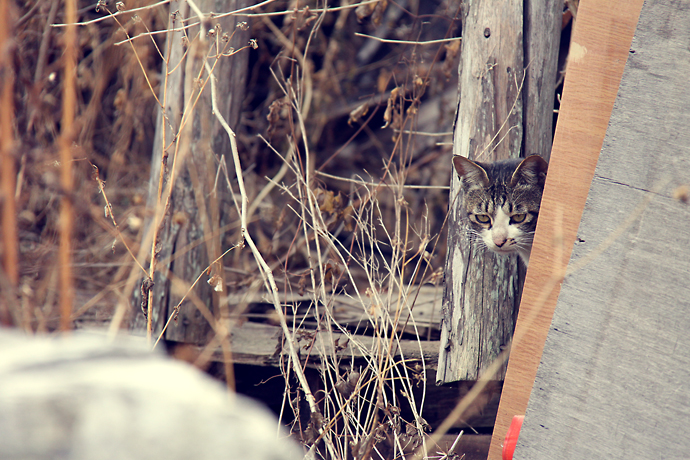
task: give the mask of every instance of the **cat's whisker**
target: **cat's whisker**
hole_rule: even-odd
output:
[[[475,242],[479,248],[485,249],[489,249],[486,243],[481,239],[476,239]]]
[[[469,228],[467,228],[465,233],[468,238],[469,239],[473,241],[476,240],[482,241],[482,234],[473,229]]]

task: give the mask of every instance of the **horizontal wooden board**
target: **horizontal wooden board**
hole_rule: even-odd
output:
[[[384,311],[392,318],[399,318],[399,329],[403,329],[407,332],[424,334],[428,328],[438,334],[441,320],[442,296],[442,287],[429,284],[407,286],[401,293],[398,289],[392,292],[387,291],[378,293],[378,301],[373,296],[365,297],[361,300],[351,295],[335,294],[329,296],[329,303],[330,315],[339,325],[347,327],[363,327],[371,323],[375,315],[381,315],[380,306],[385,306]],[[316,325],[315,311],[312,307],[314,300],[314,295],[310,293],[301,294],[286,292],[279,292],[280,303],[295,306],[297,321],[304,323]],[[249,305],[255,309],[257,305],[264,304],[270,312],[274,309],[271,299],[264,293],[248,292],[230,294],[224,299],[232,307],[239,305]],[[365,292],[366,288],[360,287],[359,292]]]
[[[330,355],[334,353],[341,357],[354,357],[375,356],[379,347],[387,353],[390,348],[393,357],[404,357],[408,360],[419,360],[423,358],[428,369],[435,369],[438,361],[439,341],[398,340],[391,345],[387,340],[381,340],[372,336],[346,335],[342,333],[334,333],[303,330],[296,337],[298,351],[303,359],[309,357],[311,363],[319,363],[319,353],[322,351]],[[250,322],[246,322],[233,328],[231,332],[230,342],[233,362],[240,364],[259,365],[274,365],[279,362],[281,353],[287,357],[287,350],[283,349],[282,329],[278,326]],[[221,362],[225,359],[219,347],[213,354],[212,359]],[[204,347],[195,347],[200,354]]]

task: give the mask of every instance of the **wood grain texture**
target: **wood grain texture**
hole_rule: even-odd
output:
[[[558,69],[558,54],[561,35],[561,26],[563,11],[563,0],[529,0],[524,2],[524,46],[525,78],[523,90],[523,123],[524,127],[523,156],[538,154],[548,161],[550,156],[553,134],[553,111]]]
[[[454,132],[453,154],[484,161],[519,157],[523,136],[522,100],[520,89],[523,78],[522,21],[522,1],[482,0],[463,4],[463,34],[459,80],[460,95]],[[457,175],[453,172],[451,181],[448,242],[448,253],[446,257],[438,383],[466,380],[475,380],[509,342],[514,328],[518,299],[518,262],[516,256],[503,257],[486,250],[471,237],[466,216],[461,202],[460,185]],[[502,379],[504,370],[495,378]]]
[[[393,287],[389,298],[396,300],[391,302],[385,301],[377,304],[377,308],[385,309],[393,316],[400,313],[401,306],[405,316],[409,315],[409,319],[400,325],[399,330],[403,330],[409,333],[417,333],[422,337],[426,337],[430,333],[437,333],[440,326],[440,319],[442,287],[426,284],[409,286],[401,291],[398,287]],[[342,326],[354,328],[369,321],[370,316],[363,310],[361,302],[349,295],[343,294],[334,294],[329,296],[329,306],[333,319]],[[314,303],[313,295],[306,293],[301,295],[295,292],[279,292],[279,299],[282,304],[296,305],[296,311],[287,315],[289,324],[295,316],[308,328],[318,329],[319,320],[313,307]],[[238,305],[248,304],[248,310],[260,311],[265,310],[271,311],[273,306],[263,292],[248,291],[232,293],[225,298],[231,309],[235,310]],[[363,284],[357,286],[362,292],[368,287]]]
[[[582,219],[570,267],[582,267],[565,278],[530,399],[515,459],[552,459],[555,451],[560,459],[604,458],[609,459],[687,459],[690,446],[686,423],[690,420],[690,286],[690,204],[682,201],[679,188],[690,184],[690,95],[686,89],[690,67],[690,3],[667,0],[647,0],[643,8]]]
[[[464,5],[463,38],[460,71],[460,96],[454,136],[454,154],[484,161],[511,158],[536,153],[548,159],[551,147],[554,99],[563,0],[548,2],[536,0],[527,2],[485,1],[468,2]],[[497,256],[476,243],[469,233],[458,193],[459,181],[453,173],[451,188],[452,203],[449,218],[449,250],[446,262],[442,336],[439,363],[439,382],[476,379],[510,341],[513,333],[524,270],[515,257]],[[504,379],[504,367],[493,378]]]
[[[284,341],[281,327],[266,324],[247,322],[233,328],[230,340],[233,353],[233,362],[240,364],[262,365],[279,365],[282,355],[287,358],[288,352],[283,346]],[[318,350],[323,350],[330,355],[336,355],[346,359],[376,356],[384,347],[387,353],[389,344],[370,336],[347,336],[340,333],[304,331],[306,333],[296,339],[296,345],[300,354],[307,364],[318,366],[320,361]],[[426,366],[431,370],[435,369],[437,362],[438,341],[399,340],[390,349],[390,356],[415,362],[423,358]],[[213,361],[223,362],[225,358],[220,347],[214,353]],[[198,347],[198,352],[202,351],[205,347]]]
[[[559,292],[558,278],[568,261],[600,151],[643,0],[583,0],[580,5],[571,45],[571,51],[561,106],[539,220],[516,327],[515,335],[488,459],[500,459],[503,440],[513,415],[525,413],[529,397]]]
[[[211,42],[195,39],[186,44],[182,32],[172,32],[168,35],[169,45],[165,47],[169,63],[166,87],[161,86],[160,101],[165,101],[166,121],[158,114],[147,206],[155,210],[163,146],[164,132],[168,158],[166,167],[174,177],[170,203],[160,228],[157,247],[159,261],[155,268],[152,302],[153,333],[159,335],[173,308],[178,304],[194,281],[222,252],[219,228],[225,226],[232,212],[232,200],[227,187],[219,186],[214,188],[218,157],[230,151],[228,136],[212,114],[210,81],[197,101],[199,74]],[[198,344],[207,342],[207,336],[212,333],[208,320],[200,312],[199,305],[218,317],[220,297],[207,282],[209,276],[205,276],[187,296],[182,304],[177,321],[172,322],[166,332],[166,339]],[[218,104],[231,127],[237,124],[243,100],[247,69],[248,53],[242,52],[219,60],[214,69],[219,96]],[[232,37],[230,45],[237,50],[246,43],[250,32],[235,28],[238,19],[231,17],[211,20],[206,26],[210,28],[217,24]],[[247,0],[224,2],[213,0],[201,0],[196,3],[202,11],[217,11],[221,9],[236,9],[247,5]],[[146,320],[135,305],[131,327],[134,331],[146,328]],[[179,6],[176,22],[170,20],[170,28],[178,27],[182,18],[194,15],[186,3]],[[218,262],[212,269],[213,274],[223,275],[222,267]],[[182,115],[187,113],[182,129]],[[203,79],[209,75],[203,71]],[[179,138],[174,139],[179,130]]]

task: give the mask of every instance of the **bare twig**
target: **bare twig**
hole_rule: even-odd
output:
[[[145,68],[139,57],[138,53],[132,44],[131,46],[135,57],[140,67],[142,73],[147,83],[149,88],[159,107],[165,115],[164,107],[158,98],[158,96],[153,88],[152,84],[149,78]],[[107,9],[106,10],[116,22],[120,28],[125,34],[129,39],[129,34],[112,12]]]
[[[142,272],[146,275],[146,271],[131,250],[129,246],[124,239],[121,233],[112,210],[112,206],[107,197],[105,190],[105,181],[101,180],[99,174],[99,170],[97,166],[90,162],[89,162],[94,170],[93,174],[98,186],[100,194],[102,195],[106,204],[104,208],[106,218],[110,217],[118,237],[123,244],[134,261],[138,266]]]
[[[53,24],[52,27],[84,26],[102,21],[106,19],[124,14],[134,13],[140,11],[155,8],[162,5],[170,3],[171,0],[163,0],[154,4],[132,9],[120,11],[112,14],[91,20],[82,22],[76,22],[76,11],[73,18],[67,18],[67,23],[59,24]]]
[[[377,183],[364,181],[360,179],[355,179],[347,178],[317,171],[316,175],[332,179],[341,181],[354,183],[359,185],[363,185],[377,187],[381,186],[383,184],[381,182]],[[421,190],[425,189],[444,190],[448,190],[451,188],[448,186],[438,186],[416,185],[402,185],[402,188],[407,189],[417,189]]]
[[[61,3],[56,1],[51,6],[46,24],[44,28],[36,64],[34,76],[34,84],[37,84],[43,76],[43,71],[47,58],[48,47],[51,41],[50,24],[54,19],[57,12],[57,8]],[[40,2],[36,2],[34,6],[40,5]],[[3,17],[9,18],[9,15],[3,15]]]
[[[328,13],[350,9],[356,8],[362,6],[379,2],[381,0],[367,0],[361,2],[335,7],[308,9],[309,13]],[[280,16],[304,13],[308,10],[304,8],[300,9],[295,8],[294,10],[290,10],[266,13],[239,13],[238,15],[247,17],[266,16]]]
[[[200,21],[188,24],[178,28],[169,29],[157,31],[149,31],[116,43],[115,45],[119,45],[142,37],[171,32],[185,30],[200,24],[205,19],[217,19],[234,15],[240,15],[244,12],[248,11],[252,11],[268,4],[272,3],[277,0],[265,0],[264,2],[229,12],[225,13],[204,13],[197,7],[195,11]],[[166,0],[167,4],[170,0]]]
[[[229,16],[258,17],[262,17],[281,16],[304,13],[306,9],[287,10],[278,12],[264,13],[248,13],[248,11],[253,11],[277,0],[267,0],[258,4],[233,11],[225,13],[208,13],[200,15],[202,18],[217,19]],[[177,28],[153,31],[149,31],[121,41],[114,44],[118,45],[144,37],[189,29],[200,24],[200,20]],[[318,9],[308,9],[312,13],[328,13],[355,8],[361,5],[365,5],[379,2],[381,0],[367,0],[362,2],[349,5],[343,5],[338,7]],[[78,24],[84,25],[103,20],[108,16],[94,20]],[[67,24],[58,24],[53,27],[62,27]],[[131,12],[136,10],[128,10],[116,14]],[[157,4],[146,8],[158,6]],[[170,1],[166,0],[166,3]]]
[[[369,35],[356,32],[354,35],[375,40],[384,43],[398,44],[421,45],[429,45],[434,44],[445,43],[454,41],[458,41],[462,39],[462,37],[457,37],[425,41],[409,41],[405,40],[385,39]]]
[[[76,26],[67,27],[64,37],[64,68],[62,114],[62,120],[60,140],[60,182],[63,193],[61,200],[59,258],[60,268],[59,272],[60,280],[60,328],[64,331],[69,330],[71,326],[71,314],[73,306],[74,292],[71,263],[71,241],[74,216],[72,198],[73,185],[71,148],[73,133],[73,124],[76,107],[76,48],[77,44]],[[69,22],[76,22],[76,0],[66,0],[66,17]]]
[[[18,257],[18,243],[15,190],[16,186],[16,165],[13,153],[14,141],[13,121],[14,107],[14,69],[12,63],[13,54],[9,45],[11,17],[9,13],[9,0],[0,0],[0,66],[3,74],[1,79],[2,85],[0,89],[0,168],[1,177],[0,200],[2,204],[2,221],[3,267],[12,288],[16,290],[19,280]],[[0,301],[0,324],[8,326],[13,323],[9,309],[4,310],[3,306],[8,306],[9,302],[5,303]],[[13,297],[16,293],[8,293],[7,297]]]
[[[230,140],[232,155],[241,197],[241,230],[243,239],[248,245],[259,267],[269,292],[283,331],[294,371],[304,392],[312,413],[319,413],[318,407],[302,369],[295,345],[294,338],[287,325],[278,296],[278,289],[273,276],[272,271],[263,258],[247,229],[247,204],[248,200],[243,178],[241,173],[242,169],[234,133],[225,120],[217,106],[216,83],[209,63],[204,63],[210,79],[212,95],[211,97],[213,112],[219,122],[226,132]]]
[[[155,349],[157,345],[164,335],[169,325],[174,318],[176,318],[180,310],[182,304],[198,283],[202,277],[206,274],[208,269],[218,262],[227,254],[232,250],[242,246],[239,244],[228,249],[208,265],[206,269],[202,271],[195,280],[189,287],[187,291],[172,310],[167,321],[161,331],[152,348]],[[215,330],[217,327],[211,314],[207,319]]]

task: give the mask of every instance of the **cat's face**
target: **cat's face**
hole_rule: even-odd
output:
[[[524,159],[503,160],[492,163],[477,163],[460,156],[455,156],[452,161],[461,180],[461,186],[464,193],[464,207],[472,230],[490,250],[500,254],[518,253],[524,261],[528,263],[548,165],[541,157],[535,155]]]

